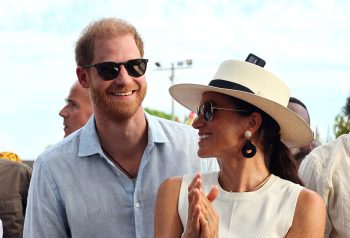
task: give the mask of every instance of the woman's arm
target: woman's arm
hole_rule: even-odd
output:
[[[218,237],[218,227],[219,219],[216,213],[211,204],[218,196],[218,189],[215,185],[206,196],[202,191],[202,179],[200,174],[197,174],[193,179],[191,183],[188,187],[188,201],[189,205],[188,212],[188,218],[183,238],[198,238],[196,237],[205,238],[209,237],[214,238]]]
[[[183,231],[183,227],[177,210],[178,206],[178,200],[182,179],[181,177],[174,177],[166,180],[160,185],[157,196],[155,209],[154,238],[180,238]]]
[[[188,188],[188,200],[189,204],[188,213],[188,220],[186,226],[185,232],[182,236],[184,230],[178,212],[178,199],[182,181],[182,177],[176,177],[167,179],[160,185],[157,196],[155,211],[155,216],[154,237],[177,238],[181,237],[185,238],[210,237],[217,237],[218,229],[218,217],[211,205],[211,202],[216,199],[218,192],[218,188],[214,187],[206,196],[201,190],[201,175],[197,174],[193,179]]]
[[[294,215],[292,226],[289,231],[286,237],[291,238],[296,237],[301,238],[305,237],[310,238],[323,238],[326,218],[326,211],[325,207],[324,202],[320,196],[316,193],[308,189],[304,188],[300,193],[298,199],[296,209]]]

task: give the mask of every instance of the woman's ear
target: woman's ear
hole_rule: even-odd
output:
[[[89,88],[88,76],[86,71],[83,67],[79,66],[77,66],[76,70],[76,74],[78,78],[79,82],[83,88]]]
[[[262,123],[262,118],[261,114],[257,112],[253,112],[250,116],[249,123],[248,121],[248,126],[247,130],[251,131],[253,133],[257,131],[261,125]]]

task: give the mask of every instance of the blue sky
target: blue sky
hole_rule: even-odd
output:
[[[330,1],[304,0],[286,1],[266,0],[262,1],[200,0],[163,0],[147,1],[131,0],[127,1],[113,0],[99,1],[47,0],[1,0],[0,5],[0,73],[1,77],[0,114],[0,151],[15,151],[24,159],[33,159],[49,145],[56,143],[63,137],[62,119],[58,115],[70,87],[75,80],[74,45],[81,31],[90,21],[105,17],[117,17],[125,19],[136,26],[145,41],[145,57],[150,60],[147,74],[148,92],[143,106],[171,113],[171,99],[168,93],[170,71],[157,71],[154,63],[158,61],[165,67],[170,67],[171,63],[188,59],[194,60],[192,69],[175,71],[175,83],[198,83],[207,84],[213,76],[219,64],[226,59],[245,59],[249,53],[254,53],[267,61],[265,68],[277,75],[290,86],[292,95],[302,100],[307,106],[311,115],[311,128],[319,128],[323,141],[332,135],[334,118],[340,111],[350,93],[350,46],[350,1]],[[175,103],[175,113],[181,119],[190,112]]]

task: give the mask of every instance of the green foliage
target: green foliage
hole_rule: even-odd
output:
[[[338,114],[335,118],[335,122],[333,128],[334,134],[336,138],[340,136],[341,135],[349,133],[350,129],[350,120],[349,116],[345,115],[345,114],[342,110],[342,112]]]
[[[172,120],[172,118],[170,114],[165,113],[161,111],[154,110],[149,108],[144,108],[145,111],[150,114],[158,117],[164,118],[170,120]]]
[[[172,118],[171,114],[164,113],[164,112],[148,108],[144,108],[145,111],[150,114],[158,117],[165,118],[165,119],[172,120]],[[182,121],[175,115],[174,121],[182,123],[189,125],[193,125],[192,124],[195,118],[195,113],[191,112],[190,113],[187,117],[186,115],[183,121]]]

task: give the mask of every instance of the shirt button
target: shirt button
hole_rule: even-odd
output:
[[[135,205],[136,208],[139,208],[140,207],[140,203],[138,201]]]

